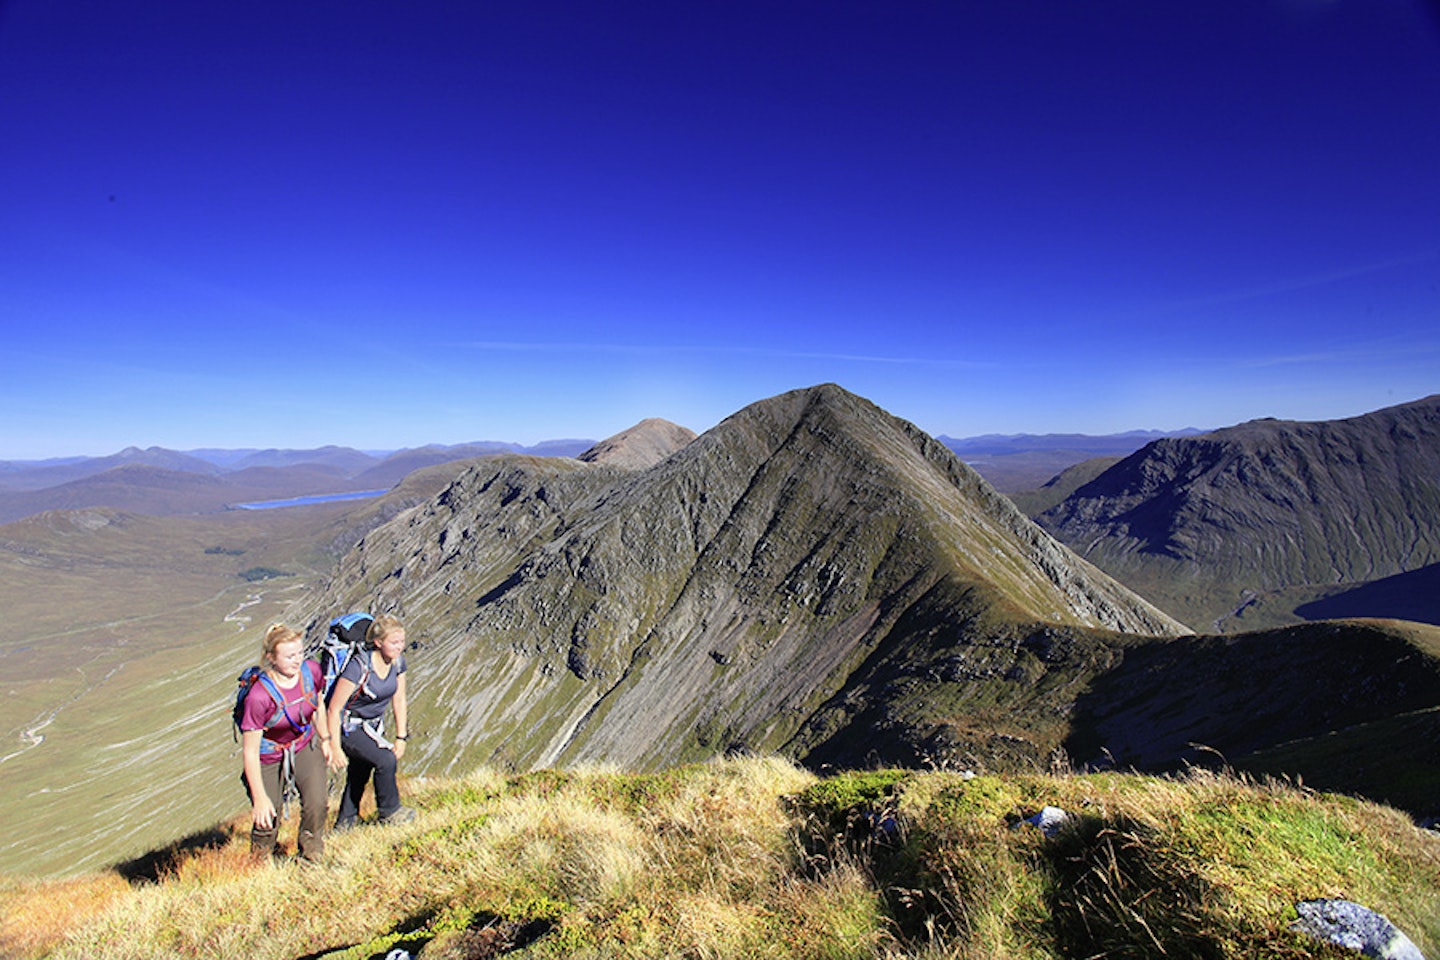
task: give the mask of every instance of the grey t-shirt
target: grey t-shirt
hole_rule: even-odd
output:
[[[406,661],[403,653],[393,662],[388,675],[382,679],[370,668],[361,686],[362,673],[370,666],[371,651],[364,651],[348,661],[340,676],[358,685],[347,705],[347,710],[351,719],[370,720],[382,718],[397,689],[399,676],[407,670]]]

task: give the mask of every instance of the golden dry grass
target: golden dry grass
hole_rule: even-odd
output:
[[[642,775],[602,769],[505,777],[485,769],[457,781],[417,780],[403,785],[419,816],[407,825],[362,827],[331,838],[323,864],[251,862],[244,830],[231,825],[223,843],[168,850],[154,881],[130,886],[112,872],[56,883],[12,883],[0,889],[3,955],[25,958],[253,957],[364,960],[400,946],[427,960],[507,954],[535,958],[886,958],[890,960],[1050,960],[1081,956],[1311,957],[1329,950],[1290,931],[1295,901],[1321,896],[1352,898],[1382,911],[1426,951],[1440,947],[1440,841],[1388,807],[1228,776],[1046,775],[968,778],[945,772],[871,771],[819,779],[782,761],[749,757]],[[1049,839],[1019,820],[1045,803],[1073,812],[1072,827]]]

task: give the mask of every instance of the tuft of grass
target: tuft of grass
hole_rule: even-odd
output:
[[[154,876],[128,884],[115,871],[70,881],[0,885],[0,953],[26,958],[230,956],[366,960],[400,947],[425,960],[509,955],[537,958],[771,958],[775,960],[1056,960],[1073,957],[1313,957],[1339,954],[1290,930],[1296,901],[1325,896],[1359,900],[1386,915],[1428,953],[1440,948],[1440,840],[1391,808],[1287,785],[1201,771],[1171,778],[1121,774],[980,776],[898,770],[856,771],[821,779],[780,759],[747,757],[639,774],[597,768],[506,776],[485,768],[458,780],[414,780],[403,785],[419,816],[406,825],[362,827],[330,838],[321,865],[250,861],[243,831],[230,829],[156,852]],[[1049,838],[1024,819],[1048,804],[1070,812],[1069,825]]]

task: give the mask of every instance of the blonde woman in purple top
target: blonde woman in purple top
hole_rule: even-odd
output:
[[[327,713],[319,707],[322,690],[320,664],[304,659],[303,634],[283,624],[273,624],[267,629],[263,644],[262,671],[244,698],[240,723],[244,782],[252,803],[251,852],[261,856],[273,854],[287,780],[292,780],[300,795],[301,816],[298,846],[300,857],[311,860],[323,855],[325,822],[327,814],[327,767],[333,763]]]

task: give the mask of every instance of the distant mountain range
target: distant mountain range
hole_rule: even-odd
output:
[[[533,456],[579,457],[596,444],[589,439],[559,439],[528,446],[498,441],[479,441],[454,445],[430,445],[393,451],[365,451],[334,445],[311,449],[237,449],[205,448],[186,451],[131,447],[109,456],[56,458],[36,461],[0,461],[0,525],[46,510],[105,506],[153,515],[174,515],[215,512],[242,502],[387,489],[420,467],[481,457],[515,453]],[[988,435],[966,439],[939,438],[1003,493],[1032,491],[1069,466],[1096,456],[1129,453],[1158,437],[1190,435],[1193,431],[1165,434],[1153,430],[1103,436],[1065,435]],[[602,442],[609,444],[627,442],[624,433]],[[214,478],[212,483],[196,483],[195,477]],[[693,432],[671,425],[693,437]]]
[[[51,509],[75,509],[101,506],[154,515],[178,515],[216,512],[244,502],[388,489],[409,474],[426,466],[504,453],[573,457],[593,446],[590,440],[553,440],[532,447],[496,442],[480,442],[448,446],[432,445],[382,454],[368,453],[345,447],[329,446],[308,450],[199,450],[179,452],[157,447],[143,449],[131,447],[111,456],[40,461],[0,461],[0,525]]]

